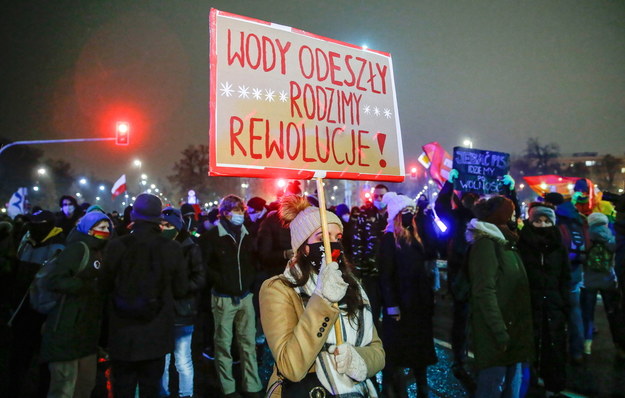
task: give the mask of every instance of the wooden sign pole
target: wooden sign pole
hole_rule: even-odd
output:
[[[321,224],[323,241],[326,261],[327,264],[331,262],[332,258],[330,240],[328,228],[326,203],[323,179],[320,177],[316,177],[317,189]],[[340,316],[336,321],[334,327],[337,346],[343,343],[343,338],[341,328]],[[338,303],[334,303],[335,308],[338,308]]]

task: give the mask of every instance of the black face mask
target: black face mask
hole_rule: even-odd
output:
[[[324,257],[325,252],[323,242],[317,242],[319,243],[308,244],[309,250],[309,254],[304,257],[304,261],[307,263],[318,273],[320,269],[322,257]],[[344,249],[341,242],[331,242],[330,244],[332,254],[337,250],[341,253],[336,260],[339,264],[340,267],[343,262],[343,257]]]
[[[410,212],[408,212],[402,214],[402,226],[405,228],[411,228],[412,226],[412,221],[414,217],[414,213]]]

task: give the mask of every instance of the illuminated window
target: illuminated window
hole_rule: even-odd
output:
[[[585,160],[585,165],[588,167],[594,166],[596,163],[596,161],[592,160],[587,160],[586,162]]]

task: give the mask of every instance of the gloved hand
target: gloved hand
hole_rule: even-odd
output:
[[[505,185],[509,185],[509,187],[510,191],[514,190],[515,185],[515,181],[511,175],[509,174],[507,174],[503,176],[502,180],[504,184]]]
[[[325,256],[323,258],[314,293],[324,298],[331,303],[339,302],[345,296],[349,284],[345,282],[343,278],[337,262],[332,262],[326,265]]]
[[[339,373],[344,374],[359,382],[364,381],[367,377],[367,369],[366,364],[360,354],[355,350],[354,346],[348,343],[344,343],[338,346],[332,345],[328,348],[328,352],[334,355],[336,362],[336,369]]]
[[[453,184],[455,180],[459,177],[459,172],[455,169],[451,169],[449,172],[448,181]]]
[[[583,193],[579,191],[575,191],[572,196],[571,198],[571,202],[575,205],[579,200],[579,199],[583,197],[584,195]]]

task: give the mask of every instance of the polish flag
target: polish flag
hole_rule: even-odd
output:
[[[120,178],[116,181],[111,190],[112,196],[113,199],[126,191],[126,179],[125,174],[122,174]]]

